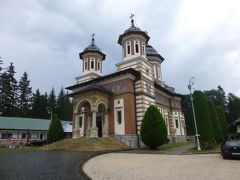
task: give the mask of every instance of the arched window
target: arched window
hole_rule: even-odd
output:
[[[101,66],[101,63],[99,59],[98,58],[97,65],[97,70],[100,70]]]
[[[142,54],[145,55],[145,43],[142,43]]]
[[[126,43],[126,56],[132,55],[131,54],[131,42],[129,41],[127,42]]]
[[[84,70],[87,70],[88,67],[88,63],[87,58],[84,62]]]
[[[95,65],[95,58],[91,58],[90,65],[90,70],[94,70],[95,68],[94,69]]]
[[[140,42],[136,40],[134,40],[134,48],[135,54],[140,54]]]

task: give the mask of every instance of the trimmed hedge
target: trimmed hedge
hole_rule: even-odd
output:
[[[142,121],[140,135],[143,142],[146,145],[152,149],[156,149],[158,146],[162,145],[166,142],[167,136],[167,128],[162,116],[156,106],[151,105],[147,110],[145,113]]]

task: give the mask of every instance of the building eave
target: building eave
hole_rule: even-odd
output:
[[[125,74],[129,73],[133,75],[137,78],[139,78],[141,73],[140,72],[135,70],[131,68],[121,71],[116,72],[105,76],[99,77],[89,81],[78,84],[72,86],[66,87],[67,90],[71,90],[84,86],[92,84],[98,82],[111,78]]]
[[[175,93],[174,93],[163,87],[157,83],[155,81],[154,85],[156,88],[161,90],[171,96],[173,96],[178,97],[182,99],[183,97],[183,95]]]

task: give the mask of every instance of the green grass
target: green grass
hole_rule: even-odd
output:
[[[16,152],[26,151],[30,151],[37,150],[40,148],[35,146],[34,148],[34,146],[32,147],[20,146],[22,147],[17,146],[16,149],[11,149],[8,147],[0,147],[0,152],[9,152],[7,151],[11,152],[18,151]]]
[[[209,149],[198,151],[196,147],[188,150],[190,151],[189,152],[194,154],[198,154],[201,153],[199,154],[203,153],[205,154],[205,153],[207,154],[210,153],[208,154],[213,153],[220,153],[221,152],[220,145],[216,145],[213,149]]]
[[[165,144],[159,147],[158,150],[165,151],[170,150],[174,148],[176,148],[190,144],[194,144],[193,143],[192,141],[189,141],[185,142],[171,144]]]
[[[114,139],[110,138],[80,138],[76,139],[66,139],[47,145],[40,147],[39,150],[58,150],[77,151],[105,151],[120,150],[129,149],[129,147],[125,145]]]

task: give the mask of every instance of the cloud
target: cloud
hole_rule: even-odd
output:
[[[9,0],[0,2],[0,22],[1,26],[0,33],[0,53],[6,66],[12,61],[15,65],[18,77],[26,70],[29,74],[29,78],[34,89],[38,88],[42,91],[48,91],[54,86],[57,90],[62,86],[66,87],[75,83],[74,78],[81,74],[82,66],[78,53],[90,44],[90,35],[94,32],[96,36],[96,43],[107,56],[104,64],[104,75],[116,71],[115,64],[121,61],[122,57],[121,48],[117,43],[118,36],[124,32],[130,25],[129,14],[135,13],[135,22],[142,30],[146,30],[151,38],[150,42],[166,60],[162,63],[162,68],[164,81],[175,88],[179,93],[187,93],[187,87],[188,79],[192,76],[196,76],[195,88],[204,90],[216,88],[219,83],[227,92],[232,92],[240,96],[240,64],[239,57],[240,47],[239,43],[240,35],[240,13],[237,9],[240,5],[237,0],[228,1],[224,0],[201,1],[181,0],[168,1],[146,0],[123,1],[107,0],[98,1],[78,0],[67,1],[61,0],[38,0],[26,1]]]

